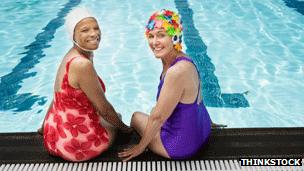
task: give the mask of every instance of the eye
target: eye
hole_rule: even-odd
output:
[[[167,35],[164,33],[159,33],[157,36],[157,37],[162,38],[163,38]]]
[[[165,37],[167,35],[164,34],[160,34],[160,37]]]
[[[150,39],[154,38],[154,35],[150,34],[148,35],[148,39]]]
[[[94,27],[94,30],[99,31],[100,30],[99,27]]]
[[[85,28],[81,30],[81,32],[85,32],[84,33],[89,31],[89,29],[87,28]]]

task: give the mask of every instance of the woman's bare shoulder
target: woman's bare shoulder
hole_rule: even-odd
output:
[[[171,81],[169,82],[174,82],[174,84],[180,84],[184,81],[186,81],[187,74],[184,72],[187,72],[187,67],[186,67],[182,65],[177,65],[175,64],[174,66],[170,67],[167,71],[165,78],[165,82]]]
[[[192,71],[193,65],[192,63],[185,61],[180,61],[168,69],[167,74],[174,75],[177,77],[187,76],[189,73],[190,72]]]
[[[83,71],[93,69],[93,64],[89,59],[82,57],[75,57],[70,65],[70,69],[76,71]]]

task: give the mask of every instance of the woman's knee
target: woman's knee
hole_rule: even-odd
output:
[[[131,127],[133,127],[136,123],[140,121],[140,118],[139,120],[141,113],[142,112],[134,112],[131,118]]]

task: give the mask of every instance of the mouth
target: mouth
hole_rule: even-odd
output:
[[[86,41],[89,43],[95,43],[93,44],[98,43],[99,43],[99,38],[94,39],[88,40]]]
[[[154,50],[152,51],[156,52],[160,52],[163,48],[157,47],[152,49]]]

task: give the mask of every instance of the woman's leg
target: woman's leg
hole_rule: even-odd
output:
[[[131,127],[132,127],[142,136],[146,127],[147,123],[148,123],[149,115],[146,114],[141,112],[135,112],[132,116],[131,123]],[[149,149],[155,153],[161,156],[168,158],[170,158],[167,152],[162,143],[160,136],[160,130],[152,140],[148,146]]]

